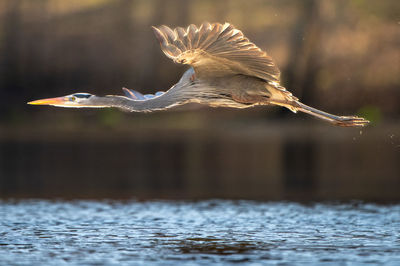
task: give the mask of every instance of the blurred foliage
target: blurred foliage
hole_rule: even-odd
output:
[[[373,18],[382,19],[386,19],[390,22],[392,22],[399,19],[400,1],[372,1],[356,0],[352,0],[351,3],[356,9],[363,13],[363,15]]]
[[[358,115],[365,118],[371,122],[371,125],[375,125],[382,121],[382,115],[380,109],[375,106],[365,106],[359,109],[361,110],[358,111]]]
[[[102,125],[109,127],[114,127],[118,125],[121,121],[122,117],[121,113],[117,110],[113,109],[102,109],[100,113],[99,114],[99,120]]]

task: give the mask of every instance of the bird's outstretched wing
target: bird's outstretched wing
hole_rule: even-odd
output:
[[[279,82],[280,71],[276,66],[271,57],[246,38],[241,31],[236,29],[229,23],[222,24],[216,23],[212,24],[205,22],[198,28],[192,24],[185,29],[178,27],[173,30],[164,25],[157,28],[153,27],[156,36],[161,46],[162,51],[175,62],[190,65],[194,68],[197,76],[201,77],[222,76],[236,74],[242,74],[257,77],[266,81]]]

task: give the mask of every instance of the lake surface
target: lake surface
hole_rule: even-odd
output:
[[[216,200],[192,202],[188,201],[61,201],[34,200],[10,201],[0,201],[0,265],[173,265],[246,264],[316,264],[321,265],[372,264],[400,265],[400,205],[378,205],[355,202],[326,204],[316,203],[306,205],[288,202],[265,202]]]

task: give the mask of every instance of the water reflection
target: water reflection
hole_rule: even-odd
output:
[[[395,264],[400,263],[400,205],[380,205],[359,203],[331,204],[268,203],[245,201],[205,201],[195,202],[173,201],[124,202],[116,201],[26,201],[0,201],[0,264],[57,264],[66,262],[70,264],[118,264],[201,263],[233,263],[238,262],[261,263],[330,263],[384,263]]]

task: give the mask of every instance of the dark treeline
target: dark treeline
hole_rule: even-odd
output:
[[[282,71],[282,82],[305,102],[335,112],[359,112],[377,116],[383,114],[388,118],[398,117],[400,106],[398,36],[398,22],[394,10],[399,6],[398,1],[300,1],[196,1],[88,0],[80,1],[42,0],[38,1],[22,0],[2,1],[0,14],[1,26],[0,60],[1,88],[2,95],[0,99],[1,117],[7,121],[11,118],[26,113],[25,102],[30,99],[70,93],[76,91],[87,91],[99,94],[119,94],[122,86],[134,88],[145,93],[167,88],[176,81],[185,67],[174,65],[161,52],[149,26],[163,24],[175,26],[183,26],[193,23],[198,24],[204,21],[229,21],[240,29],[259,46],[267,51],[276,60]]]

